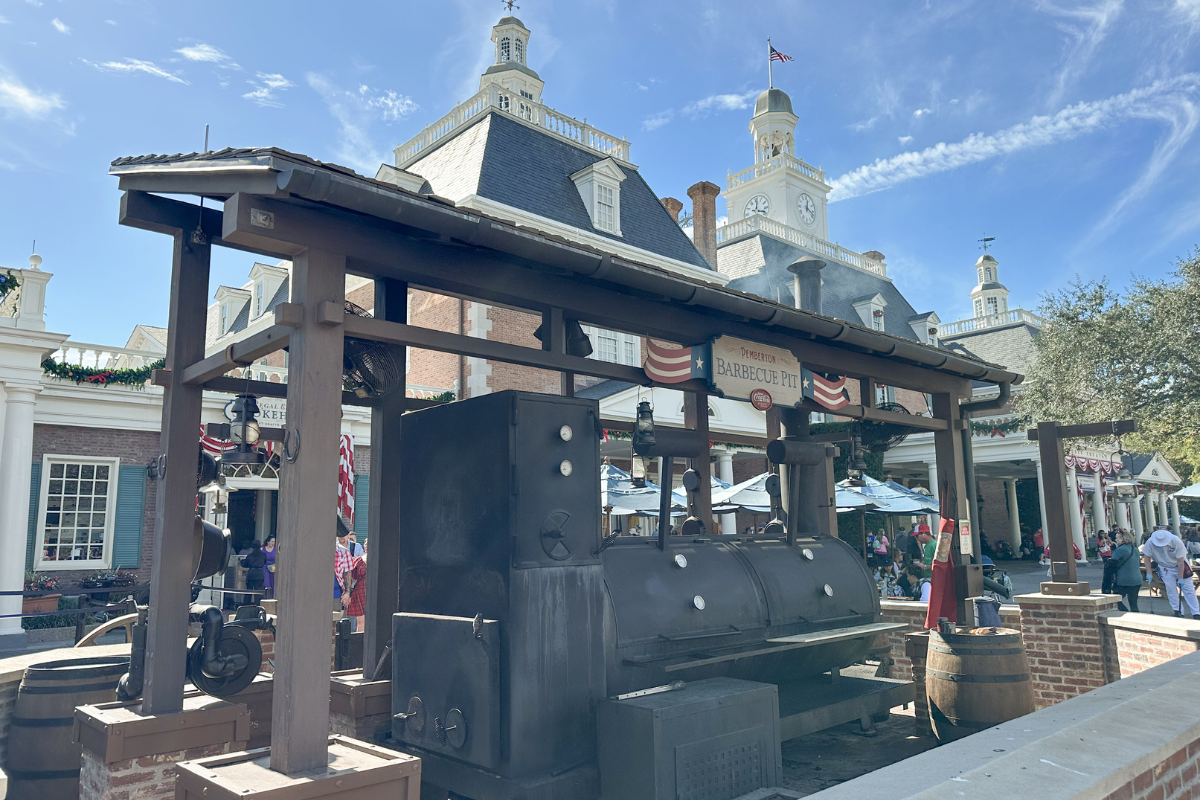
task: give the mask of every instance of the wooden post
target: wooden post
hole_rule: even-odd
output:
[[[542,314],[543,350],[559,354],[567,354],[566,336],[567,332],[562,310],[558,308],[553,308]],[[574,379],[575,373],[564,371],[560,373],[560,395],[566,397],[574,397]]]
[[[173,230],[173,252],[168,335],[160,441],[166,467],[158,482],[154,536],[155,546],[149,602],[149,621],[142,710],[147,715],[173,714],[182,711],[186,666],[186,647],[193,572],[192,553],[195,519],[196,482],[202,398],[202,388],[182,385],[183,369],[204,359],[204,351],[211,246],[205,236],[193,238],[190,231]]]
[[[1046,506],[1046,535],[1050,550],[1052,583],[1077,584],[1076,564],[1073,554],[1069,504],[1071,499],[1067,491],[1063,442],[1057,421],[1040,422],[1037,427],[1039,455],[1043,476],[1043,489]]]
[[[345,257],[322,251],[304,250],[293,259],[292,302],[303,307],[303,323],[291,334],[285,462],[281,471],[277,587],[280,612],[277,626],[270,768],[288,775],[326,767],[329,724],[329,688],[334,547],[343,354],[343,325],[322,323],[321,303],[334,303],[339,311],[345,300]]]
[[[400,384],[376,403],[371,412],[371,487],[368,516],[370,554],[367,563],[367,604],[364,637],[364,676],[372,675],[392,635],[392,615],[399,611],[399,553],[400,427],[406,393],[405,365],[407,355],[405,347],[398,347],[397,352],[401,362]],[[374,309],[375,318],[393,322],[407,322],[407,284],[390,279],[375,280]]]
[[[947,487],[945,496],[938,488],[938,495],[954,520],[959,521],[969,520],[973,526],[977,522],[970,519],[969,504],[965,482],[965,470],[960,432],[961,419],[959,411],[959,399],[957,395],[946,393],[934,393],[933,398],[933,416],[949,421],[948,429],[933,432],[938,482]],[[966,596],[959,596],[957,613],[960,623],[967,624],[973,617],[973,611],[968,608]]]
[[[697,495],[697,512],[709,534],[716,534],[712,512],[711,467],[708,447],[700,458],[689,459],[689,466],[699,474],[700,485]],[[707,442],[709,435],[708,398],[707,392],[685,392],[685,427],[697,431]]]

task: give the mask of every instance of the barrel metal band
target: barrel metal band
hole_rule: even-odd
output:
[[[1025,653],[1024,647],[995,649],[959,648],[951,648],[931,643],[928,645],[929,651],[952,655],[975,655],[979,656],[998,655],[1015,655]]]
[[[931,668],[926,668],[926,675],[942,680],[953,682],[998,683],[1017,683],[1031,680],[1030,674],[986,675],[968,675],[953,673]]]
[[[71,684],[44,686],[30,686],[22,685],[19,689],[19,694],[32,695],[77,694],[88,694],[98,692],[112,692],[114,682],[110,682],[85,685]]]

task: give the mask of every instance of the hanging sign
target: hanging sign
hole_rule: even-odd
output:
[[[802,370],[799,360],[788,350],[730,337],[724,336],[712,340],[710,347],[710,364],[709,381],[715,391],[726,398],[751,401],[757,409],[764,410],[772,405],[792,406],[802,401]]]

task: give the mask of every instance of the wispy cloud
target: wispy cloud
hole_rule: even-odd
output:
[[[248,80],[247,83],[256,88],[242,95],[243,99],[248,99],[260,106],[269,107],[282,107],[283,103],[279,101],[277,92],[292,88],[293,84],[281,74],[257,72],[255,80]]]
[[[653,131],[666,125],[670,122],[673,117],[672,112],[668,110],[653,115],[643,120],[642,125],[642,129],[646,131]]]
[[[898,137],[899,144],[903,145],[907,145],[908,143],[912,142],[914,137],[910,135],[907,135]]]
[[[204,43],[186,46],[175,51],[190,61],[212,63],[219,66],[231,69],[242,69],[239,65],[228,55],[218,48]]]
[[[364,174],[373,176],[385,158],[384,151],[380,150],[369,132],[372,123],[399,121],[418,109],[417,104],[409,97],[390,90],[376,90],[366,85],[359,85],[356,90],[342,88],[320,73],[308,73],[305,77],[309,86],[321,96],[339,126],[336,158]]]
[[[118,24],[115,20],[109,19],[105,19],[105,23],[111,26],[117,26]]]
[[[44,118],[53,112],[65,108],[65,103],[58,94],[41,92],[27,87],[17,77],[0,70],[0,106],[5,118],[22,117],[35,120]]]
[[[63,34],[70,34],[70,28],[58,18],[54,18],[51,22],[52,26],[59,32]]]
[[[121,61],[95,62],[84,59],[82,62],[101,71],[124,74],[141,73],[163,78],[173,82],[188,85],[188,81],[156,65],[152,62],[137,59],[127,58]]]
[[[934,112],[928,108],[921,108],[913,111],[913,117],[919,119],[925,116],[931,115]]]
[[[11,24],[9,20],[3,16],[1,14],[0,16],[0,24]]]
[[[1175,78],[1158,81],[1148,86],[1102,100],[1075,104],[1052,115],[1040,116],[992,134],[975,133],[955,143],[943,142],[923,150],[904,153],[860,167],[834,180],[830,201],[842,200],[884,190],[905,182],[1024,150],[1070,140],[1129,119],[1155,119],[1167,121],[1172,127],[1168,137],[1158,144],[1143,176],[1131,190],[1144,191],[1158,176],[1196,129],[1194,96],[1200,87],[1200,73],[1188,73]],[[1143,179],[1150,181],[1142,187]]]
[[[1059,18],[1058,28],[1067,35],[1063,64],[1055,78],[1055,85],[1046,102],[1051,106],[1059,104],[1067,92],[1086,69],[1097,49],[1107,36],[1123,7],[1123,0],[1097,0],[1096,2],[1069,7],[1064,7],[1051,2],[1037,2],[1036,9]]]
[[[740,94],[715,94],[689,104],[682,109],[682,113],[691,117],[697,117],[706,115],[711,112],[736,110],[748,108],[755,99],[759,93],[756,89]]]

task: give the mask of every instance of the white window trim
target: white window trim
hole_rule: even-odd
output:
[[[615,236],[621,236],[621,218],[620,185],[625,179],[625,174],[612,158],[605,158],[575,173],[570,176],[576,185],[595,230]],[[599,226],[597,216],[600,187],[611,189],[613,196],[613,224],[611,229]]]
[[[596,360],[601,360],[600,355],[599,340],[601,334],[616,341],[617,355],[617,361],[608,363],[615,363],[630,366],[641,367],[641,338],[635,335],[619,332],[587,325],[580,325],[593,343],[593,351],[589,358]],[[631,343],[633,347],[633,360],[629,361],[625,357],[626,343]]]
[[[872,330],[878,330],[883,331],[885,327],[876,328],[874,314],[876,310],[883,312],[888,304],[881,294],[877,294],[872,297],[853,304],[854,307],[865,327]],[[883,320],[880,325],[884,325]]]
[[[120,458],[101,457],[86,455],[44,454],[40,481],[35,546],[34,571],[94,570],[111,568],[115,533],[116,506],[118,493]],[[45,523],[50,477],[50,468],[53,463],[83,462],[110,466],[109,492],[105,523],[104,542],[105,558],[100,560],[48,561],[43,559],[45,543]]]

